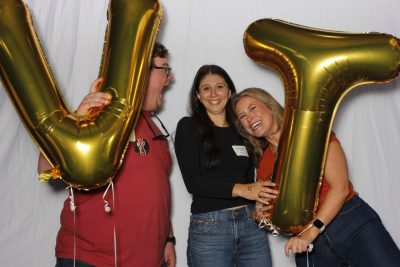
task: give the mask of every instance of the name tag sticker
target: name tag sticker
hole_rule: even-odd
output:
[[[246,147],[244,146],[233,145],[232,147],[237,156],[242,156],[249,157]]]

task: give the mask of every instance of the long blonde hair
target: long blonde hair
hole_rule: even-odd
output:
[[[277,131],[280,131],[283,125],[283,113],[284,109],[268,92],[262,89],[253,87],[254,88],[248,88],[242,91],[235,96],[232,101],[233,109],[235,112],[236,103],[242,98],[247,96],[256,99],[264,104],[269,109],[270,109],[273,115],[273,119],[277,124],[278,128]],[[238,118],[236,113],[234,112],[235,125],[237,129],[240,134],[245,140],[246,147],[250,154],[250,157],[255,165],[257,165],[262,157],[264,149],[269,145],[268,141],[263,138],[259,138],[251,135],[246,132],[242,126]]]

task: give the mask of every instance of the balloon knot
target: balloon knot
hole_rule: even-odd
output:
[[[39,174],[39,181],[42,182],[47,182],[54,179],[61,179],[61,175],[60,172],[59,167],[55,167],[55,168],[50,169]]]

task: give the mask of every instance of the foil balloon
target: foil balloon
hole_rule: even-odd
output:
[[[314,218],[318,202],[318,194],[324,170],[329,137],[334,117],[340,102],[349,91],[358,85],[372,83],[387,82],[399,76],[400,66],[400,48],[398,39],[388,34],[338,32],[311,28],[271,19],[262,19],[251,24],[244,33],[244,45],[247,55],[258,64],[272,68],[280,74],[285,88],[284,123],[274,167],[273,180],[277,185],[279,193],[268,221],[280,234],[297,234]]]
[[[72,187],[87,190],[99,187],[111,181],[122,161],[128,142],[130,133],[137,121],[147,84],[148,75],[150,70],[151,54],[162,16],[162,10],[157,0],[110,0],[108,14],[108,24],[106,32],[100,74],[104,79],[104,84],[101,90],[112,95],[111,103],[102,109],[93,110],[84,116],[76,115],[68,109],[63,99],[34,29],[31,16],[26,5],[21,0],[0,0],[0,68],[3,85],[26,128],[35,142],[54,168],[46,174],[53,178],[61,178]]]

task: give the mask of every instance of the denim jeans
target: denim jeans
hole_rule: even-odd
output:
[[[192,214],[190,221],[187,254],[188,267],[231,267],[235,266],[240,267],[262,267],[268,267],[272,266],[270,250],[267,237],[267,232],[259,228],[255,221],[251,218],[252,205],[234,210],[220,210],[206,213],[196,214]]]
[[[74,259],[71,259],[57,258],[56,266],[54,267],[74,267]],[[95,266],[88,264],[78,260],[75,260],[75,267],[95,267]]]
[[[314,248],[312,252],[308,254],[309,266],[320,267],[318,266],[329,267],[345,266],[358,267],[391,267],[400,266],[400,251],[383,225],[378,215],[369,205],[356,195],[350,200],[346,202],[337,216],[327,227],[325,231],[314,241]],[[307,253],[296,254],[296,266],[307,266]]]
[[[54,267],[74,267],[74,260],[72,259],[57,258],[56,266]],[[90,265],[86,263],[82,262],[78,260],[75,260],[75,267],[96,267],[91,265]],[[163,267],[167,267],[167,265],[165,262],[160,266]]]

